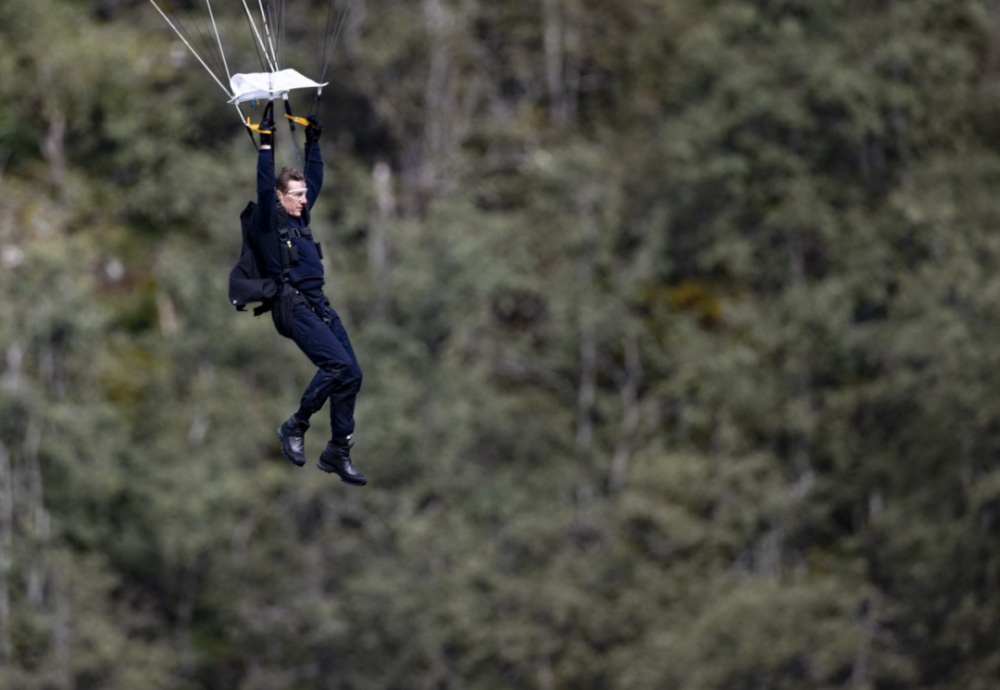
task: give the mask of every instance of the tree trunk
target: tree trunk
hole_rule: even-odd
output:
[[[449,93],[454,89],[451,83],[452,60],[450,44],[450,33],[454,18],[452,12],[439,0],[424,0],[423,6],[430,46],[430,61],[424,96],[425,115],[423,153],[418,172],[418,191],[421,198],[433,194],[437,187],[438,175],[438,159],[447,147],[448,135],[449,109],[453,103]]]
[[[57,685],[68,690],[73,687],[72,654],[71,604],[69,586],[65,576],[56,570],[54,573],[52,630],[51,635],[53,656],[55,662]]]
[[[10,391],[18,391],[21,386],[21,382],[23,358],[23,350],[19,343],[14,343],[7,348],[6,357],[7,367],[2,381],[3,387]]]
[[[373,283],[375,303],[374,311],[377,318],[383,317],[387,310],[388,278],[388,258],[386,230],[388,224],[395,213],[396,203],[392,188],[392,171],[387,163],[380,161],[374,166],[372,175],[375,200],[375,209],[371,220],[368,241],[368,254]]]
[[[43,432],[42,423],[33,418],[28,425],[24,442],[21,466],[27,489],[27,504],[25,513],[31,521],[32,536],[36,545],[39,556],[31,566],[28,577],[28,598],[35,607],[42,607],[45,603],[45,594],[49,576],[49,571],[44,560],[40,555],[48,541],[51,532],[49,515],[44,504],[44,490],[39,457],[39,449]]]
[[[589,456],[593,435],[593,422],[592,415],[596,397],[597,346],[594,317],[590,310],[594,308],[589,299],[594,278],[594,248],[595,236],[594,221],[588,208],[581,219],[583,245],[577,268],[580,298],[578,307],[580,374],[577,397],[577,413],[576,454],[578,461],[583,461]]]
[[[58,106],[53,106],[48,129],[42,145],[42,153],[49,165],[52,180],[60,209],[66,208],[68,201],[68,197],[66,189],[66,172],[65,137],[67,124],[65,115]]]
[[[0,440],[0,667],[11,659],[10,617],[11,613],[8,579],[12,563],[13,531],[14,525],[12,465],[6,447]]]
[[[812,472],[810,445],[817,415],[816,411],[812,359],[809,341],[803,340],[799,345],[802,360],[798,363],[797,382],[798,393],[796,403],[802,406],[804,425],[797,425],[791,430],[794,440],[792,452],[792,460],[801,478]],[[809,299],[806,282],[806,259],[801,237],[792,231],[786,237],[789,256],[792,288],[798,313],[797,318],[803,318],[806,311],[806,303]]]
[[[543,0],[544,24],[544,45],[546,78],[550,102],[549,106],[551,122],[558,127],[565,127],[568,123],[568,112],[566,100],[566,92],[564,80],[564,62],[563,39],[564,29],[559,4],[560,0]]]
[[[164,289],[157,289],[155,295],[159,325],[161,334],[167,337],[176,335],[179,329],[178,320],[175,305],[169,294]]]
[[[594,490],[590,475],[592,463],[592,449],[594,433],[594,408],[596,400],[597,376],[597,331],[591,296],[594,274],[594,249],[596,241],[595,222],[590,208],[585,206],[581,213],[582,246],[577,268],[579,285],[578,294],[578,313],[580,372],[577,394],[575,454],[580,473],[580,479],[576,491],[576,509],[575,530],[586,531],[589,523],[588,513]]]
[[[624,339],[625,359],[624,381],[621,391],[623,414],[620,437],[612,460],[609,484],[611,491],[617,491],[624,488],[633,444],[633,440],[640,419],[638,397],[638,393],[643,373],[637,338],[633,332]]]

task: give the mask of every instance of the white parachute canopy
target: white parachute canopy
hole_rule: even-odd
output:
[[[329,83],[319,83],[306,77],[294,69],[284,69],[279,71],[242,74],[234,74],[230,79],[230,86],[233,97],[229,102],[238,104],[250,101],[259,100],[263,101],[280,97],[292,90],[305,88],[314,89],[320,89]]]

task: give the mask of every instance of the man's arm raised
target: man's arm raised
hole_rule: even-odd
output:
[[[260,132],[261,146],[258,154],[257,173],[257,207],[255,215],[259,224],[260,231],[267,232],[274,229],[276,199],[275,192],[274,153],[272,148],[274,139],[274,121],[266,119],[260,124]]]
[[[310,116],[308,120],[310,124],[306,129],[305,162],[305,169],[303,173],[306,181],[307,191],[307,204],[310,211],[315,203],[323,186],[324,174],[321,150],[319,142],[323,129],[323,123],[314,116]]]

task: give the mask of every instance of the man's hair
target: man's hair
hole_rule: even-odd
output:
[[[275,177],[276,187],[278,191],[285,193],[288,187],[288,183],[293,180],[301,182],[305,182],[303,174],[294,168],[282,167]]]

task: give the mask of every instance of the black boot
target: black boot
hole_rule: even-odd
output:
[[[276,432],[282,443],[282,455],[295,465],[300,467],[305,465],[306,461],[304,450],[304,435],[310,425],[308,421],[300,420],[294,413]]]
[[[356,470],[352,464],[350,457],[350,448],[354,445],[342,445],[331,442],[322,453],[316,467],[328,473],[337,473],[344,482],[361,487],[367,483],[365,476]]]

